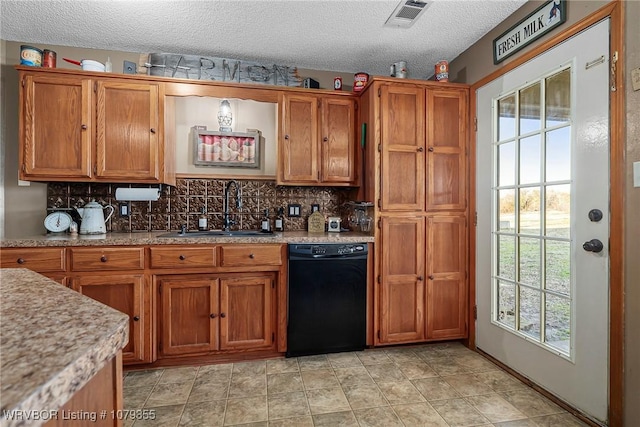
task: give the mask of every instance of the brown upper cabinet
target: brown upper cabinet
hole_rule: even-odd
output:
[[[281,99],[280,130],[278,157],[278,183],[282,185],[321,185],[352,186],[357,185],[356,162],[356,148],[355,116],[356,102],[353,98],[344,96],[293,94],[283,94]]]
[[[381,184],[380,205],[381,211],[423,211],[466,210],[466,157],[468,90],[464,88],[454,88],[438,89],[407,84],[386,84],[379,87],[381,128]]]
[[[54,71],[20,71],[20,90],[21,108],[20,119],[20,178],[25,180],[44,181],[89,181],[175,184],[172,147],[165,147],[162,93],[162,85],[157,82],[138,81],[115,77],[103,78],[81,74],[58,73]]]

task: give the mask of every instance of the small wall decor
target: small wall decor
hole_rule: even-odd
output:
[[[193,141],[194,159],[194,165],[201,166],[233,167],[246,168],[260,168],[260,154],[261,132],[257,130],[249,130],[246,132],[231,132],[209,131],[203,126],[193,126],[191,132],[191,137]]]
[[[566,0],[550,0],[542,5],[533,12],[506,31],[497,38],[493,40],[493,51],[494,65],[499,63],[566,21]]]

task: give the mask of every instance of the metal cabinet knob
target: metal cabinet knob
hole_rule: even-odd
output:
[[[249,258],[254,259],[255,257],[253,253],[251,253],[250,255],[249,253]]]
[[[600,240],[596,239],[591,239],[593,240],[588,241],[583,244],[583,248],[585,251],[597,253],[601,252],[603,249],[603,244]]]
[[[101,255],[100,261],[104,263],[105,261],[106,263],[108,259],[104,254],[102,257]]]
[[[150,131],[152,134],[155,134],[156,132],[155,128],[151,128]]]
[[[434,280],[434,276],[433,275],[429,275],[428,277],[430,280]]]
[[[328,140],[328,137],[324,137],[323,140],[325,142],[329,141]]]
[[[422,147],[418,147],[417,150],[417,152],[423,152],[424,150],[424,148]]]
[[[24,264],[25,262],[26,261],[22,258],[18,258],[17,261],[18,264]]]
[[[82,124],[81,127],[82,130],[86,130],[88,128],[86,124]]]
[[[417,280],[420,281],[424,280],[423,279],[423,276],[417,276]]]
[[[138,316],[134,316],[133,319],[135,321],[139,321],[140,319],[140,317]]]
[[[428,150],[429,152],[433,152],[434,150],[434,148],[433,147],[429,147]]]
[[[211,313],[210,316],[211,319],[213,319],[217,316],[216,315],[215,313]]]
[[[226,316],[226,314],[224,313],[220,313],[220,317],[223,318],[227,317]]]
[[[181,254],[180,256],[179,254],[179,259],[181,260],[185,260],[186,258],[185,256]]]
[[[285,140],[289,140],[290,139],[289,135],[285,135],[284,138]]]

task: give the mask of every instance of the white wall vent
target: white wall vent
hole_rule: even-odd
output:
[[[427,9],[428,5],[426,2],[406,0],[402,0],[387,20],[383,26],[407,28],[410,27],[423,12]]]

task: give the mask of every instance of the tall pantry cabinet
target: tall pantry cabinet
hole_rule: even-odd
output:
[[[467,201],[468,87],[464,85],[383,78],[375,78],[366,88],[361,99],[360,119],[366,126],[365,181],[364,198],[375,202],[376,236],[374,343],[379,345],[464,338],[468,337],[467,282],[468,222]]]

